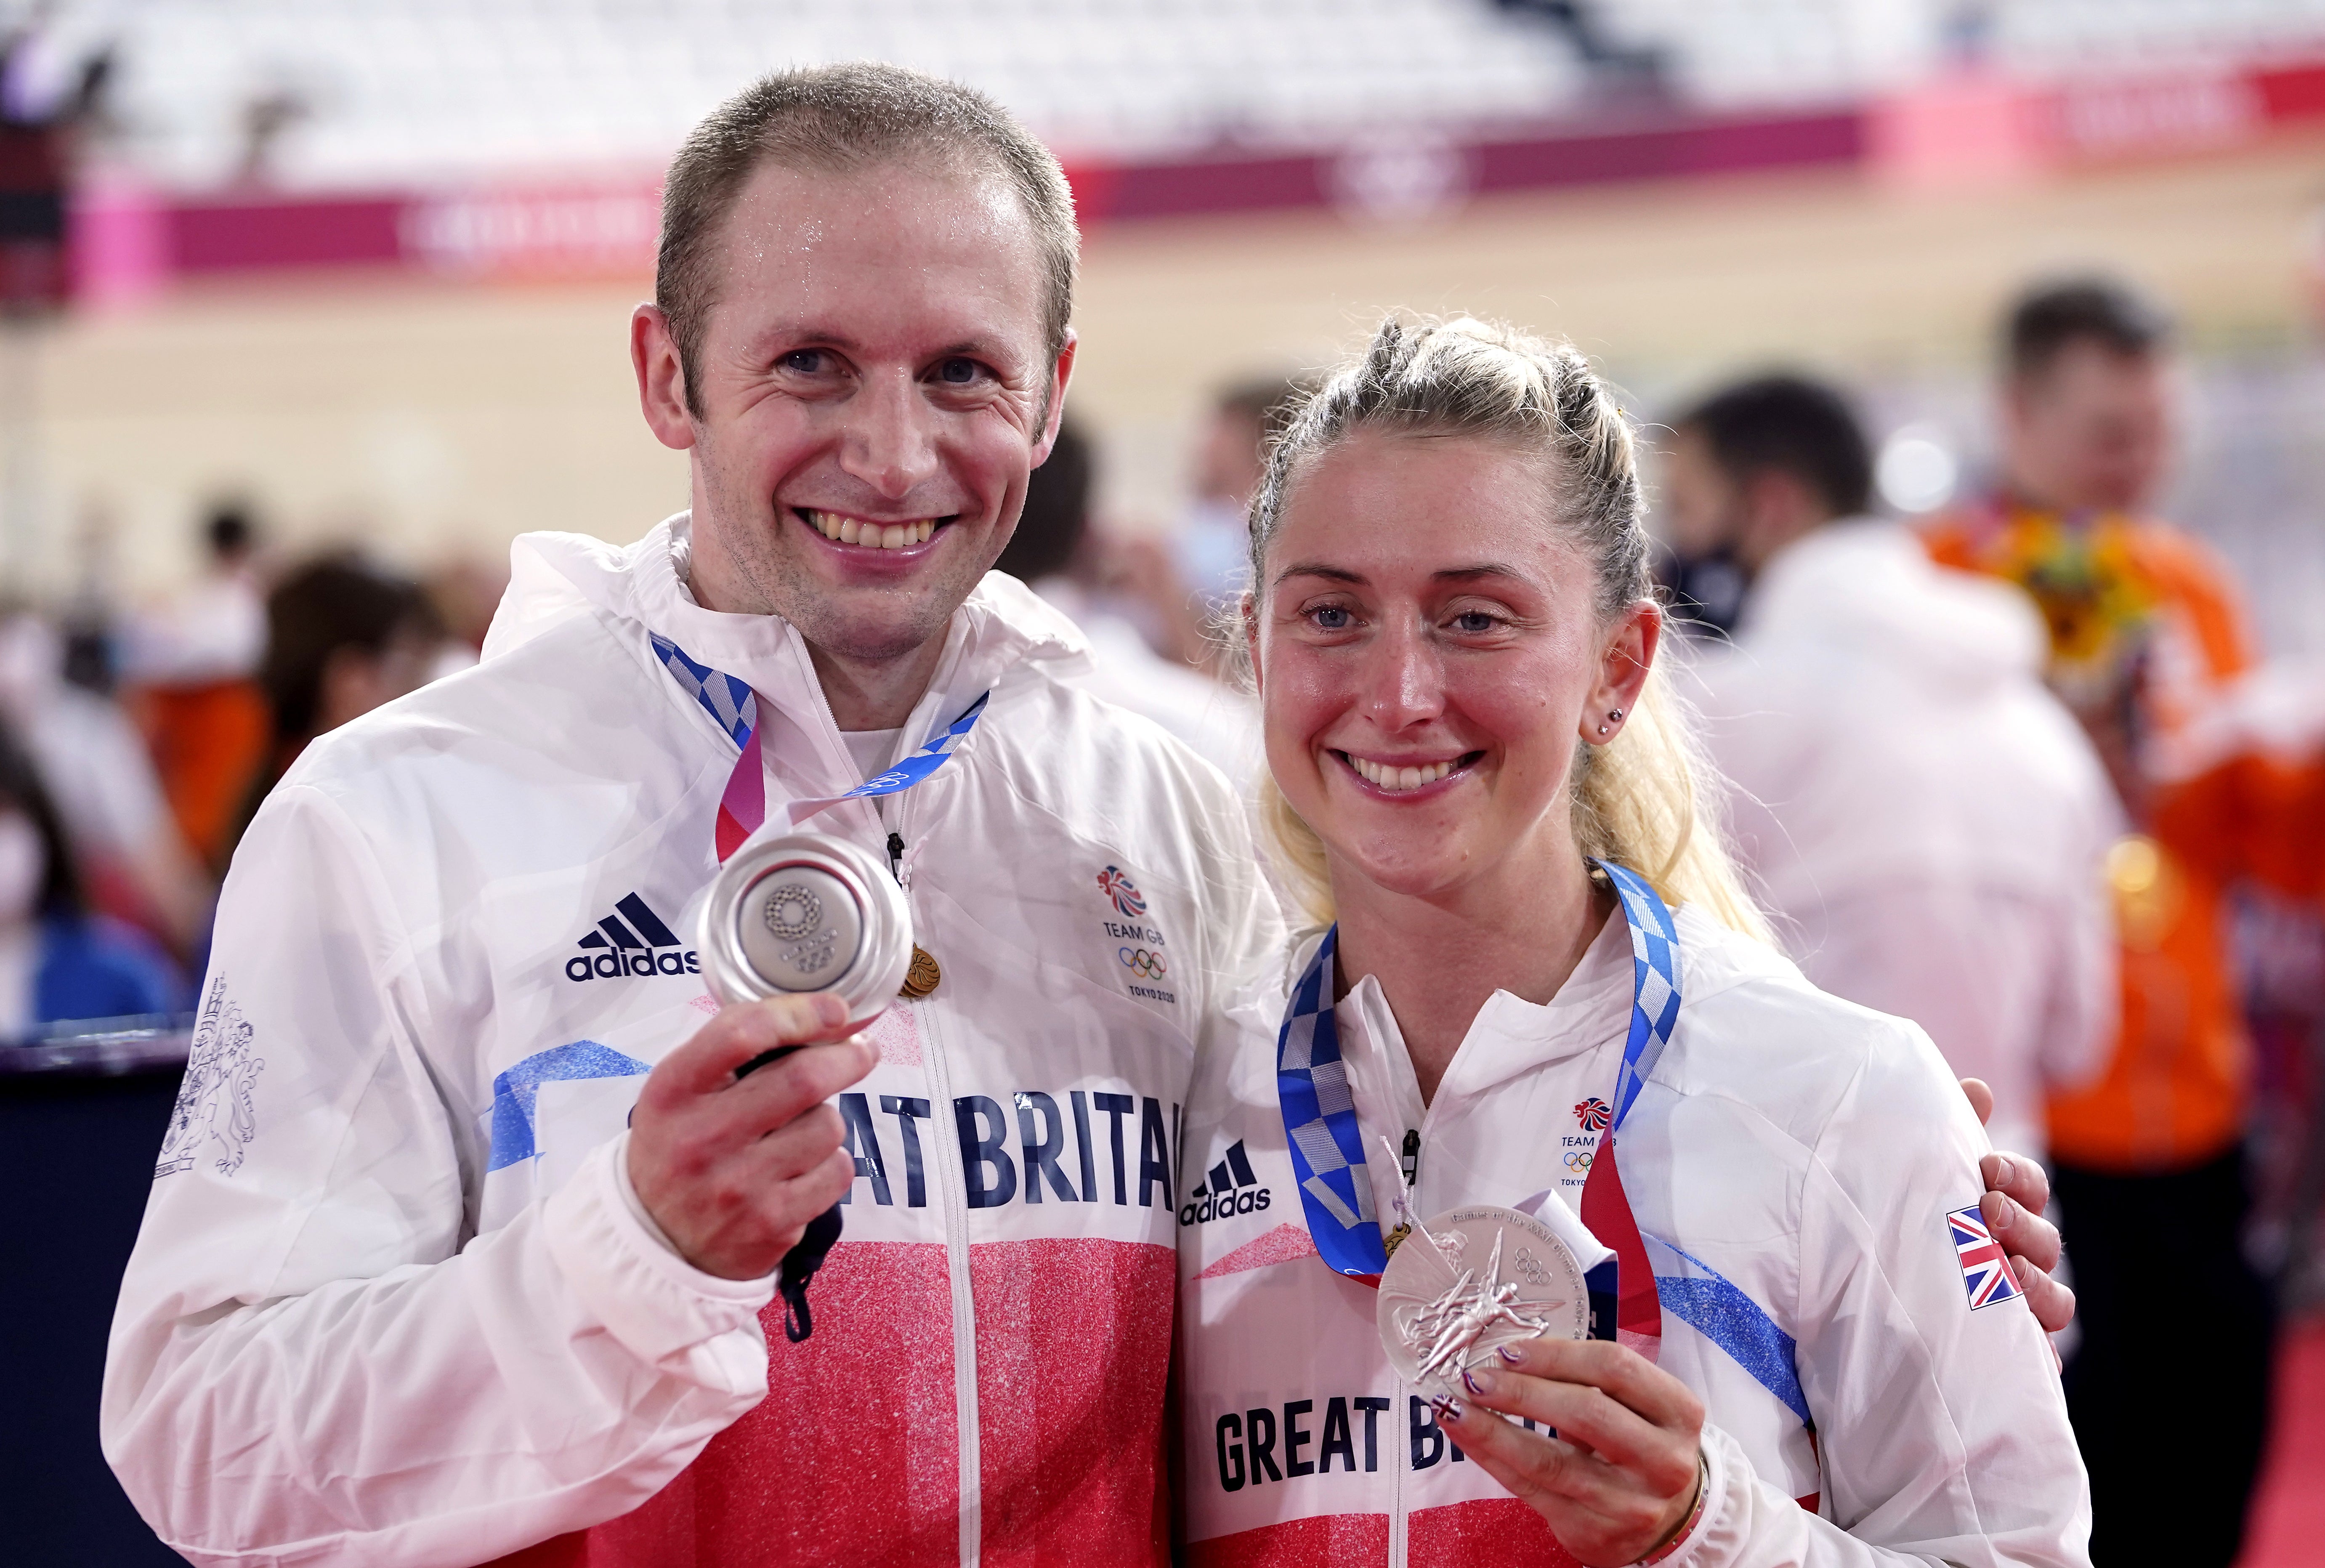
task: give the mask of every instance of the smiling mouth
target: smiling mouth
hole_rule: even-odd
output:
[[[881,550],[903,550],[928,542],[936,531],[954,520],[952,515],[885,523],[838,513],[796,506],[795,514],[827,539],[838,543]]]
[[[1483,757],[1483,751],[1469,752],[1458,758],[1422,765],[1405,765],[1378,762],[1338,750],[1334,753],[1366,783],[1385,793],[1396,793],[1417,790],[1470,766]]]

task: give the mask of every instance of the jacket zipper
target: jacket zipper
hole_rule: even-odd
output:
[[[966,1183],[958,1139],[943,1008],[927,1002],[913,1004],[921,1028],[935,1127],[937,1182],[944,1228],[951,1313],[959,1460],[959,1560],[963,1568],[978,1568],[981,1546],[981,1427],[978,1415],[976,1322],[968,1239]],[[906,814],[915,803],[916,790],[894,795],[894,825],[886,836],[885,852],[911,907],[911,881],[904,870]]]

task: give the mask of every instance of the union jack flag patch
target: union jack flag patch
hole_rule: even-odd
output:
[[[2015,1298],[2022,1293],[2009,1268],[2003,1247],[1993,1238],[1978,1204],[1947,1213],[1947,1226],[1957,1252],[1970,1307],[1975,1310]]]

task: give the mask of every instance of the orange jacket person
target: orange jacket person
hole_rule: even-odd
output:
[[[2121,796],[2132,830],[2109,854],[2122,947],[2122,1026],[2107,1071],[2095,1082],[2050,1099],[2049,1136],[2085,1331],[2067,1376],[2070,1406],[2093,1480],[2095,1561],[2109,1560],[2135,1528],[2159,1562],[2232,1563],[2266,1421],[2270,1305],[2238,1243],[2247,1205],[2240,1150],[2247,1090],[2247,1044],[2222,923],[2228,892],[2248,877],[2301,895],[2319,887],[2325,765],[2293,766],[2255,755],[2198,758],[2188,730],[2255,662],[2248,628],[2227,570],[2200,542],[2139,515],[2169,453],[2165,320],[2152,306],[2109,281],[2079,280],[2035,289],[2013,311],[2007,330],[2003,490],[1986,504],[1941,521],[1927,536],[1938,561],[2014,580],[2033,598],[2052,633],[2051,682],[2088,728]],[[2145,1468],[2131,1446],[2148,1427],[2135,1393],[2135,1348],[2181,1339],[2199,1332],[2216,1353],[2188,1429],[2201,1433],[2175,1471],[2176,1504],[2161,1517],[2139,1500]],[[2173,1289],[2154,1289],[2152,1258],[2163,1238],[2172,1248]]]

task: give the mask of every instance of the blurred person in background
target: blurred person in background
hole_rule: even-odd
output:
[[[46,617],[25,608],[0,618],[0,718],[12,724],[40,772],[73,848],[81,886],[92,908],[150,932],[182,958],[196,952],[207,923],[215,884],[189,851],[165,800],[144,738],[116,701],[68,678],[69,653],[63,637]]]
[[[123,679],[185,842],[215,871],[224,870],[245,793],[264,758],[268,731],[265,700],[253,677],[267,636],[262,589],[256,567],[259,534],[249,511],[237,503],[215,507],[201,526],[204,568],[192,583],[162,603],[129,619],[123,653]]]
[[[64,823],[29,751],[5,723],[0,721],[0,1041],[21,1037],[39,1025],[64,1020],[107,1018],[169,1012],[183,1006],[182,980],[159,947],[134,928],[88,909]]]
[[[1222,671],[1222,646],[1213,634],[1214,620],[1239,597],[1246,584],[1246,508],[1264,470],[1264,449],[1285,422],[1298,392],[1297,382],[1282,376],[1255,378],[1228,386],[1217,395],[1195,445],[1191,501],[1174,531],[1162,540],[1128,540],[1122,553],[1125,586],[1144,603],[1148,639],[1162,656],[1200,668],[1216,678]]]
[[[1999,1147],[2040,1151],[2044,1086],[2080,1083],[2100,1067],[2116,1024],[2115,935],[2104,864],[2120,817],[2090,743],[2042,682],[2042,630],[2019,594],[1934,567],[1906,526],[1870,515],[1872,453],[1854,414],[1837,390],[1795,376],[1769,376],[1718,390],[1673,422],[1663,489],[1664,527],[1680,552],[1732,558],[1748,576],[1732,645],[1707,640],[1697,667],[1708,738],[1718,766],[1739,788],[1731,808],[1737,846],[1803,970],[1820,989],[1922,1025],[1958,1074],[1984,1079],[1996,1096],[1989,1132]]]
[[[2199,541],[2144,515],[2166,468],[2173,439],[2168,321],[2160,309],[2117,282],[2083,277],[2033,288],[2010,311],[2005,337],[2000,485],[1983,503],[1934,523],[1926,542],[1938,561],[2012,582],[2031,598],[2048,627],[2047,679],[2090,735],[2132,827],[2108,854],[2121,943],[2121,1025],[2103,1074],[2089,1088],[2053,1093],[2048,1106],[2050,1149],[2083,1314],[2082,1338],[2066,1371],[2070,1410],[2093,1476],[2096,1559],[2227,1564],[2236,1557],[2267,1423],[2274,1328],[2271,1294],[2241,1245],[2249,1201],[2243,1155],[2249,1056],[2225,927],[2228,895],[2239,880],[2254,878],[2293,897],[2314,897],[2325,875],[2325,765],[2253,754],[2195,756],[2186,739],[2256,660],[2251,631],[2226,567]],[[2172,1464],[2170,1508],[2153,1508],[2153,1351],[2193,1331],[2209,1347],[2200,1376],[2174,1383],[2172,1425],[2189,1439]]]
[[[264,764],[251,784],[227,849],[229,855],[266,796],[312,739],[423,685],[434,674],[444,639],[437,608],[420,583],[377,569],[353,555],[333,555],[312,561],[283,577],[265,598],[266,648],[256,675],[271,712],[270,742]]]
[[[1100,574],[1090,559],[1099,543],[1092,535],[1089,509],[1095,481],[1095,451],[1070,418],[1062,422],[1049,459],[1030,475],[1021,520],[994,567],[1018,578],[1076,624],[1091,642],[1092,673],[1080,682],[1088,690],[1124,709],[1151,719],[1225,772],[1240,790],[1254,781],[1260,758],[1254,704],[1246,694],[1155,653],[1134,624],[1115,610],[1092,580]]]

